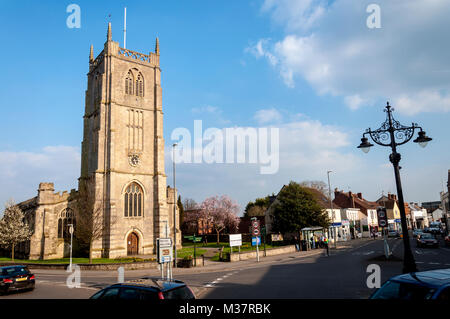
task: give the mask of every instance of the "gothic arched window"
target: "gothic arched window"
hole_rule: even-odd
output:
[[[129,70],[125,80],[125,93],[128,94],[132,95],[134,91],[133,88],[134,81],[133,79],[133,75],[131,71],[132,70]]]
[[[72,224],[75,230],[75,222],[76,224],[75,217],[73,212],[74,211],[69,208],[67,208],[62,211],[61,212],[58,217],[58,238],[62,238],[66,239],[70,238],[69,225]]]
[[[138,184],[133,182],[126,189],[124,196],[124,217],[141,217],[143,214],[143,193],[142,189]]]
[[[141,73],[139,73],[136,80],[136,96],[144,97],[144,88],[143,77]]]

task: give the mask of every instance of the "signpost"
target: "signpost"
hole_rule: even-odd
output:
[[[389,249],[389,248],[386,237],[386,232],[385,230],[388,226],[388,221],[387,217],[386,208],[384,207],[378,207],[377,210],[378,226],[383,228],[382,229],[384,240],[384,250],[386,259],[388,259],[390,254]]]
[[[194,245],[194,266],[196,266],[196,242],[200,242],[202,239],[202,237],[196,237],[195,234],[192,236],[184,236],[184,238],[189,240],[193,241]]]
[[[161,266],[161,277],[164,278],[164,266],[166,263],[167,267],[167,278],[172,279],[172,275],[170,267],[173,260],[173,246],[172,239],[170,238],[158,238],[157,241],[157,256],[158,262]]]
[[[240,258],[240,246],[242,246],[242,234],[230,234],[229,236],[230,254],[234,253],[233,252],[233,247],[237,247],[236,246],[238,247],[239,260]]]
[[[260,223],[255,216],[252,219],[252,246],[254,240],[256,244],[256,248],[257,262],[259,262],[259,252],[260,236],[261,232],[260,231]]]

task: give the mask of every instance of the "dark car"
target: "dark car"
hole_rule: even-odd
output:
[[[388,237],[393,237],[397,238],[401,236],[400,235],[399,231],[395,230],[389,230],[388,233]]]
[[[450,246],[450,235],[447,235],[445,238],[445,244],[446,246]]]
[[[7,293],[11,291],[24,290],[22,289],[33,290],[35,287],[35,276],[29,270],[26,266],[8,266],[4,267],[0,267],[0,293]]]
[[[183,282],[178,280],[162,280],[161,278],[145,277],[145,278],[112,285],[101,290],[93,295],[90,299],[109,300],[136,300],[155,301],[159,299],[195,299],[195,296],[191,289]]]
[[[435,237],[435,236],[430,233],[423,233],[423,234],[418,236],[416,240],[417,247],[435,247],[435,248],[439,247],[439,242]]]
[[[450,268],[446,269],[434,270],[399,275],[391,278],[369,297],[371,299],[397,299],[420,300],[429,299],[450,300]]]
[[[422,229],[415,229],[413,232],[413,237],[416,238],[422,234],[424,233]]]

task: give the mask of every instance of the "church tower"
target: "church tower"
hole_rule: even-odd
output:
[[[85,106],[80,185],[88,181],[93,181],[96,202],[102,203],[102,218],[105,226],[102,237],[94,243],[94,257],[114,258],[120,256],[150,254],[155,253],[156,237],[166,237],[166,223],[168,224],[169,236],[173,237],[173,196],[174,189],[167,188],[164,161],[163,117],[162,106],[161,71],[159,64],[159,42],[156,38],[155,52],[151,52],[147,55],[119,47],[119,43],[112,40],[111,24],[109,22],[106,42],[103,50],[95,59],[92,45],[90,49],[88,80],[85,102]],[[181,235],[177,224],[177,246],[181,245]]]

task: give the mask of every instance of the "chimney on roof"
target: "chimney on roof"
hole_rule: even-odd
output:
[[[362,199],[362,194],[360,191],[358,194],[357,192],[357,197],[360,199]]]
[[[355,208],[355,204],[353,195],[351,191],[349,191],[350,204],[351,208]]]
[[[333,197],[337,198],[337,197],[341,192],[337,189],[339,188],[335,188],[334,193],[335,196]]]

